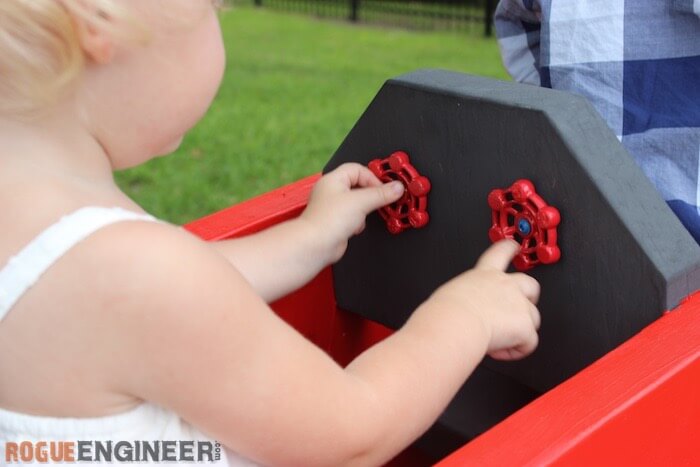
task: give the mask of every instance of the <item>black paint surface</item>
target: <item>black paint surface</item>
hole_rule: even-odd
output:
[[[437,70],[422,70],[387,81],[325,168],[326,172],[349,160],[365,164],[399,149],[408,153],[414,166],[431,180],[432,188],[429,198],[430,225],[422,229],[391,236],[377,213],[370,216],[365,233],[352,239],[346,255],[333,269],[338,306],[394,328],[400,327],[412,312],[436,287],[470,267],[489,244],[490,211],[486,198],[492,188],[505,188],[521,177],[532,180],[539,194],[562,213],[558,232],[562,258],[559,264],[540,266],[529,272],[542,284],[540,345],[534,354],[521,362],[504,363],[485,360],[482,366],[506,378],[479,382],[479,390],[460,394],[443,417],[464,433],[479,432],[496,422],[487,413],[513,412],[511,400],[522,404],[524,391],[543,392],[566,379],[642,329],[700,286],[700,249],[587,100],[563,92]],[[477,402],[477,391],[490,390],[511,393],[495,400]],[[472,417],[461,417],[454,411],[470,406],[487,406]]]

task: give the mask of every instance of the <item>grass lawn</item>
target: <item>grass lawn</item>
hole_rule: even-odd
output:
[[[181,148],[174,154],[116,174],[118,184],[150,213],[172,222],[184,223],[319,171],[341,142],[386,79],[415,69],[430,67],[449,69],[506,79],[495,40],[461,33],[415,32],[359,25],[246,7],[238,7],[220,14],[227,48],[228,64],[223,84],[209,113],[187,136]]]

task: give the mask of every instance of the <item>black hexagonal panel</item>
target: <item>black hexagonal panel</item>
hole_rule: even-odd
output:
[[[446,415],[461,432],[476,434],[541,392],[553,387],[623,342],[700,286],[700,249],[601,118],[584,98],[556,91],[439,70],[421,70],[387,81],[328,163],[324,173],[348,161],[364,163],[404,150],[419,173],[428,177],[432,185],[428,200],[429,225],[392,235],[378,214],[371,214],[364,233],[352,239],[345,257],[333,267],[338,306],[397,329],[437,286],[470,267],[490,243],[491,210],[486,200],[493,188],[506,188],[519,179],[531,179],[540,195],[562,214],[557,236],[562,259],[554,265],[540,265],[528,272],[542,284],[540,345],[534,354],[521,362],[505,363],[486,360],[450,407],[461,407]],[[470,410],[484,413],[460,422],[459,412]],[[483,392],[499,392],[499,397],[488,398]]]

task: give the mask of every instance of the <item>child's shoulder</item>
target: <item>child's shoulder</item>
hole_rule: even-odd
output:
[[[208,256],[203,242],[178,226],[155,218],[142,211],[120,207],[85,206],[51,217],[52,221],[34,225],[17,227],[21,234],[12,243],[12,248],[4,263],[12,257],[30,260],[38,255],[27,255],[26,249],[53,259],[40,266],[29,260],[25,268],[37,269],[37,284],[26,292],[28,296],[44,282],[51,282],[54,276],[65,277],[61,289],[71,289],[69,281],[84,289],[91,284],[90,290],[97,292],[118,288],[136,280],[145,282],[160,277],[154,273],[177,272],[173,267],[174,259],[193,255]],[[196,268],[198,263],[194,261],[191,266]]]
[[[206,243],[181,227],[170,223],[135,218],[127,221],[116,222],[99,230],[86,239],[83,245],[76,248],[73,267],[84,267],[86,273],[95,273],[95,288],[102,291],[105,309],[109,309],[112,304],[125,304],[120,298],[126,290],[134,300],[150,299],[155,302],[164,295],[179,296],[189,293],[195,294],[201,289],[203,277],[209,277],[217,272],[231,272],[233,268],[225,259]]]
[[[227,261],[205,242],[175,224],[145,220],[131,220],[111,223],[97,230],[71,248],[53,264],[15,305],[0,324],[0,354],[7,349],[6,358],[0,355],[0,374],[13,378],[15,392],[2,395],[4,405],[36,410],[35,402],[25,396],[45,380],[66,382],[43,401],[45,411],[54,415],[73,414],[95,415],[96,406],[106,410],[115,400],[124,403],[123,394],[130,392],[116,389],[125,385],[124,375],[133,371],[137,351],[164,345],[162,336],[183,339],[196,323],[198,307],[225,312],[235,300],[237,292],[246,289],[245,281]],[[64,379],[66,374],[89,375],[89,385],[79,378],[73,382]],[[22,355],[21,361],[10,355]],[[128,354],[131,363],[123,361]]]

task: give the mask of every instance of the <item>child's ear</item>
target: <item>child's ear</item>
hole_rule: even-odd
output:
[[[115,51],[115,43],[114,38],[109,29],[96,26],[95,21],[103,22],[110,20],[105,15],[99,12],[94,12],[95,19],[87,18],[77,15],[73,17],[81,47],[88,58],[98,64],[107,64],[112,61]]]

